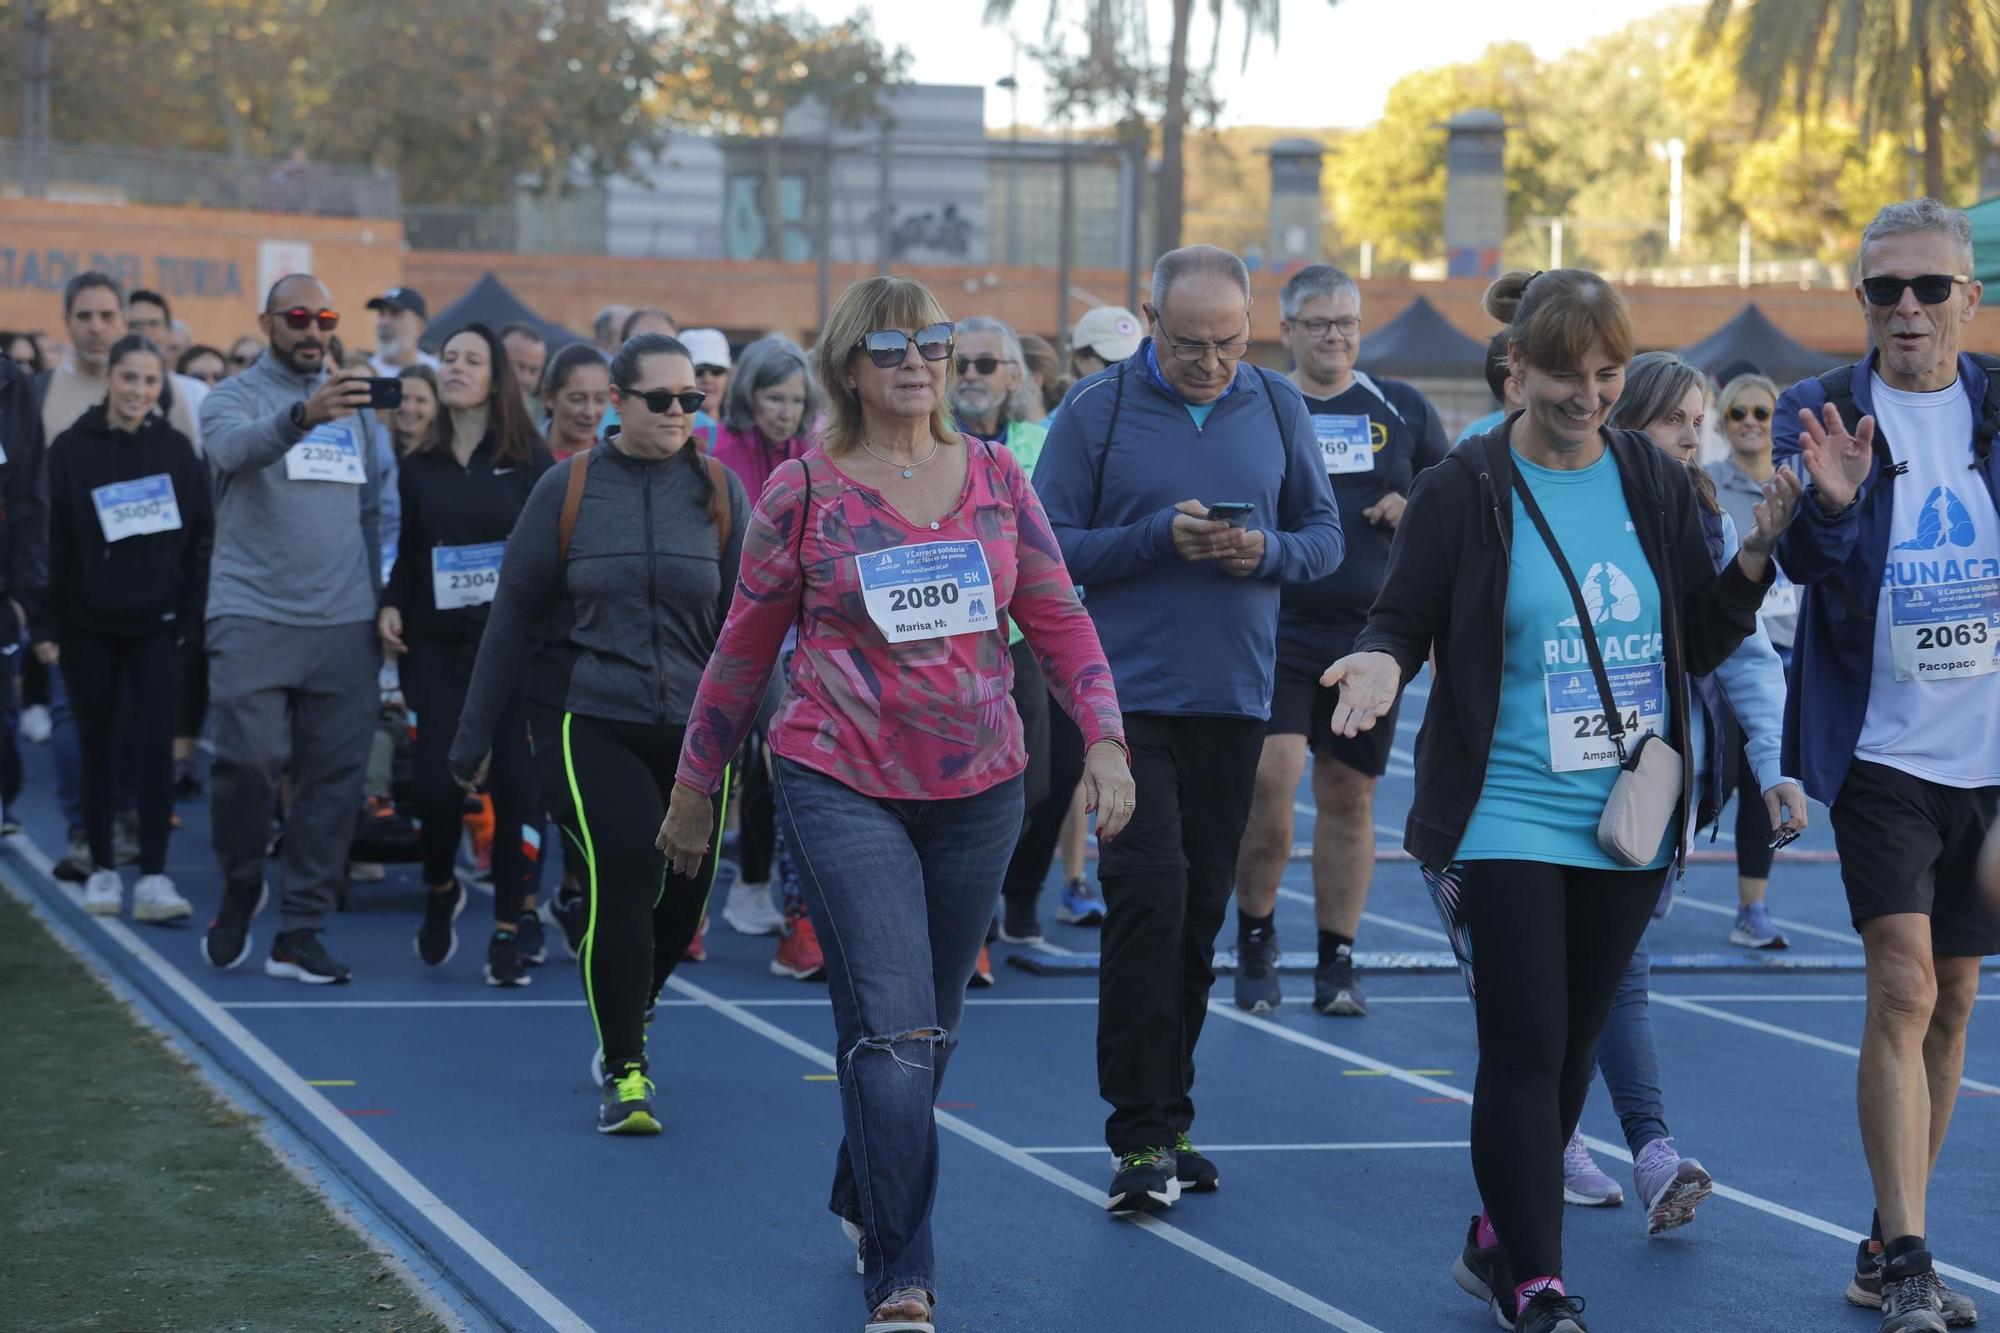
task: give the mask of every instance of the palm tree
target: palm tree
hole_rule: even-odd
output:
[[[1747,0],[1739,67],[1743,85],[1756,91],[1761,121],[1788,90],[1801,117],[1837,99],[1853,104],[1861,117],[1864,146],[1877,130],[1921,133],[1925,193],[1942,198],[1945,193],[1947,122],[1982,146],[2000,79],[2000,0]],[[1708,25],[1712,35],[1721,35],[1736,8],[1733,0],[1709,0]]]
[[[1185,196],[1183,150],[1188,114],[1190,75],[1189,48],[1196,0],[1171,0],[1173,18],[1161,119],[1161,165],[1155,201],[1155,246],[1162,252],[1180,245]],[[1087,62],[1109,69],[1128,68],[1127,52],[1147,47],[1147,0],[1091,0],[1082,23],[1088,38]],[[1234,0],[1233,9],[1243,17],[1246,28],[1242,60],[1246,64],[1255,39],[1267,35],[1275,45],[1279,35],[1281,0]],[[986,0],[985,22],[1002,25],[1012,18],[1017,0]],[[1211,69],[1218,54],[1226,0],[1205,0],[1216,32],[1210,50]],[[1045,29],[1054,33],[1060,16],[1061,0],[1050,0]]]

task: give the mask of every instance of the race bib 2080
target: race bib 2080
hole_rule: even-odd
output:
[[[970,540],[928,542],[854,556],[868,615],[890,643],[902,643],[997,629],[997,610],[989,567],[980,542]]]

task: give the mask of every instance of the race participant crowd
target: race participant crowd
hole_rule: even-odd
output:
[[[1980,298],[1965,215],[1924,198],[1885,206],[1862,236],[1855,295],[1873,347],[1861,361],[1786,387],[1745,366],[1719,383],[1675,354],[1645,351],[1621,293],[1587,270],[1508,273],[1487,292],[1495,411],[1449,443],[1437,410],[1412,386],[1360,372],[1361,289],[1330,264],[1294,272],[1279,296],[1287,375],[1251,362],[1251,282],[1239,257],[1202,245],[1161,255],[1142,310],[1092,309],[1058,349],[985,316],[955,316],[918,280],[875,277],[842,294],[810,350],[775,335],[739,347],[656,308],[606,308],[590,341],[554,350],[532,326],[449,328],[430,356],[427,301],[405,286],[369,299],[376,347],[354,348],[337,293],[305,273],[271,287],[255,335],[225,350],[188,345],[164,298],[85,272],[64,291],[65,360],[35,334],[0,334],[0,580],[17,620],[0,754],[0,796],[11,810],[24,784],[17,736],[52,746],[71,879],[89,912],[132,916],[172,926],[196,912],[165,872],[176,801],[209,799],[220,896],[192,949],[225,972],[258,954],[257,917],[277,898],[264,972],[316,985],[352,981],[327,928],[349,885],[411,861],[426,885],[411,968],[451,960],[473,878],[491,886],[484,981],[526,987],[556,942],[577,959],[593,1024],[601,1133],[658,1134],[649,1049],[657,997],[677,966],[702,959],[711,906],[737,932],[776,936],[772,971],[829,987],[845,1128],[827,1202],[853,1249],[871,1333],[930,1333],[938,1300],[936,1101],[972,985],[993,985],[989,941],[1041,942],[1042,888],[1061,855],[1058,920],[1103,928],[1096,1055],[1115,1214],[1159,1213],[1218,1186],[1223,1166],[1195,1147],[1195,1057],[1232,897],[1240,1007],[1280,1006],[1274,908],[1310,766],[1317,1011],[1353,1019],[1369,1012],[1354,952],[1374,867],[1373,799],[1410,680],[1431,670],[1406,836],[1460,961],[1480,1044],[1470,1152],[1479,1204],[1450,1273],[1506,1329],[1586,1333],[1562,1258],[1562,1209],[1623,1203],[1576,1133],[1589,1085],[1601,1073],[1632,1149],[1635,1199],[1653,1235],[1691,1223],[1716,1182],[1671,1135],[1649,1009],[1648,925],[1669,912],[1691,841],[1736,799],[1741,948],[1785,948],[1764,901],[1774,853],[1828,807],[1868,978],[1857,1109],[1877,1206],[1844,1293],[1896,1333],[1972,1325],[1977,1311],[1934,1271],[1924,1217],[1929,1176],[1950,1123],[1982,961],[2000,942],[1978,873],[2000,786],[2000,361],[1959,349]],[[1697,460],[1712,421],[1728,456]]]

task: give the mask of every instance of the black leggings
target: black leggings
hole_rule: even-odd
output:
[[[565,713],[551,743],[540,747],[551,810],[566,838],[581,852],[589,919],[580,962],[607,1072],[645,1058],[644,1008],[658,994],[696,934],[714,878],[716,841],[693,877],[673,876],[655,842],[678,765],[685,729],[609,721]],[[728,780],[714,801],[714,829],[720,828],[729,793]]]
[[[1775,855],[1768,845],[1773,830],[1757,777],[1748,757],[1747,743],[1740,744],[1737,765],[1737,807],[1735,827],[1737,869],[1739,876],[1756,879],[1769,879]]]
[[[138,800],[141,875],[164,874],[173,806],[172,744],[177,719],[181,652],[169,631],[135,637],[109,637],[67,628],[59,633],[60,665],[76,725],[82,765],[82,808],[95,869],[113,868],[114,771],[120,755],[129,748],[133,771],[128,775]]]
[[[1084,768],[1085,746],[1081,731],[1059,703],[1046,694],[1048,763],[1046,788],[1040,800],[1030,803],[1003,885],[1003,898],[1032,905],[1039,897]]]
[[[1520,861],[1472,861],[1458,867],[1462,917],[1471,937],[1479,1052],[1471,1126],[1472,1162],[1481,1195],[1517,1282],[1562,1273],[1563,1151],[1580,1118],[1593,1073],[1595,1049],[1620,981],[1658,901],[1665,870],[1620,871],[1563,867]]]
[[[450,775],[448,756],[463,709],[479,639],[411,636],[400,667],[401,686],[417,723],[412,768],[414,804],[421,823],[419,842],[425,883],[433,887],[451,883],[462,832],[467,796]],[[494,730],[492,757],[485,788],[493,799],[495,819],[492,859],[495,922],[511,929],[523,911],[525,898],[535,887],[538,868],[524,850],[524,829],[541,829],[540,772],[529,742],[525,704],[506,708]]]

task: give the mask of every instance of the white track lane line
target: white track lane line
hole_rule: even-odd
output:
[[[1374,1058],[1303,1033],[1265,1018],[1237,1010],[1231,1005],[1212,1001],[1209,1006],[1211,1017],[1221,1017],[1328,1056],[1355,1067],[1374,1070],[1407,1085],[1471,1105],[1471,1093],[1423,1075],[1414,1074]],[[1865,1239],[1863,1234],[1776,1202],[1719,1183],[1714,1186],[1713,1196],[1723,1198],[1801,1227],[1854,1245]],[[1955,1266],[1937,1263],[1937,1271],[1962,1283],[1993,1293],[2000,1293],[2000,1282]],[[1633,1158],[1625,1146],[1585,1135],[1584,1140],[1596,1153],[1629,1163]]]
[[[107,936],[191,1008],[401,1198],[558,1333],[590,1333],[592,1327],[427,1188],[267,1046],[118,918],[90,917]],[[51,861],[29,837],[17,834],[13,841],[18,854],[81,910],[82,890],[53,879]],[[184,937],[193,948],[193,933]]]
[[[1652,991],[1651,1000],[1669,1007],[1698,1014],[1743,1028],[1856,1059],[1861,1055],[1858,1047],[1834,1041],[1791,1028],[1735,1014],[1684,997]],[[1963,1089],[1989,1094],[2000,1094],[2000,1086],[1970,1078],[1961,1077],[1960,1084]]]
[[[1376,1327],[1212,1245],[1152,1216],[1134,1215],[1132,1222],[1152,1235],[1344,1333],[1383,1333]],[[1101,1210],[1104,1197],[1102,1189],[1075,1178],[948,1112],[935,1111],[937,1126]],[[827,1071],[836,1070],[833,1057],[809,1042],[769,1023],[746,1009],[676,976],[666,984],[727,1018]]]
[[[1773,923],[1790,932],[1824,939],[1852,946],[1858,946],[1860,942],[1859,934],[1851,930],[1844,932],[1826,929],[1805,923],[1773,917]],[[1736,909],[1710,903],[1684,893],[1676,895],[1675,905],[1733,919],[1736,915]]]
[[[1470,1140],[1441,1141],[1324,1142],[1320,1143],[1260,1144],[1202,1144],[1203,1153],[1292,1152],[1331,1152],[1470,1149]],[[1103,1144],[1080,1147],[1025,1147],[1018,1150],[1036,1156],[1059,1155],[1097,1155],[1109,1158],[1109,1151]]]

